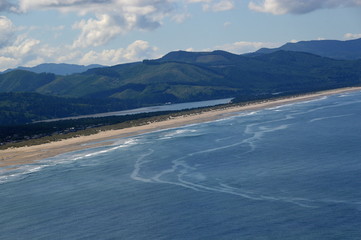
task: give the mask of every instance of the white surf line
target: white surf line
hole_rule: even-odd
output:
[[[166,184],[174,185],[183,187],[189,189],[200,192],[204,192],[204,191],[196,187],[191,186],[193,185],[186,184],[179,182],[175,182],[167,181],[159,179],[156,180],[157,183]]]
[[[160,179],[164,176],[170,174],[175,174],[179,166],[181,166],[185,169],[195,169],[183,163],[173,163],[178,160],[174,160],[171,168],[163,171],[155,175],[154,177],[150,178],[152,182],[154,182],[166,184],[170,184],[179,186],[187,188],[189,188],[196,191],[201,191],[198,189],[193,187],[186,184],[181,183],[177,182],[167,181]],[[181,169],[180,171],[182,171]]]
[[[356,115],[354,114],[346,114],[342,115],[330,116],[329,117],[317,118],[311,119],[309,122],[311,123],[316,121],[320,121],[330,119],[339,118],[351,116]]]
[[[342,204],[357,205],[361,205],[361,201],[350,201],[344,200],[326,199],[314,199],[295,197],[283,197],[278,199],[288,200],[293,201],[297,201],[315,203],[329,203]],[[226,188],[231,189],[235,191],[240,190],[237,188],[235,188],[223,183],[220,183],[220,185]],[[254,192],[250,192],[250,193],[255,194]]]
[[[270,196],[260,195],[256,196],[252,196],[248,194],[237,191],[233,191],[229,189],[225,188],[211,187],[186,181],[180,178],[183,176],[178,176],[180,177],[179,181],[189,186],[193,186],[193,187],[202,189],[207,190],[212,192],[223,193],[239,196],[248,199],[258,201],[278,201],[291,203],[305,208],[316,208],[316,206],[312,206],[300,203],[297,201],[301,201],[301,199],[296,199],[298,200],[291,198],[282,198]],[[302,201],[307,201],[303,199],[302,199]]]
[[[49,165],[45,165],[45,164],[40,165],[36,164],[38,165],[24,165],[21,167],[17,168],[14,172],[12,171],[11,170],[11,174],[7,174],[2,176],[0,176],[0,184],[2,184],[15,180],[19,177],[26,177],[31,174],[42,170],[44,168],[49,167]]]
[[[310,109],[309,110],[304,112],[300,111],[296,112],[297,113],[292,113],[288,115],[287,116],[291,117],[288,119],[293,119],[294,117],[294,116],[307,114],[310,113],[325,109],[334,108],[342,106],[345,106],[356,103],[361,103],[361,101],[352,101],[344,103],[339,103],[334,105],[330,105],[318,107]]]
[[[191,167],[183,162],[184,161],[180,161],[180,159],[177,159],[172,161],[173,164],[171,168],[163,171],[157,174],[153,177],[152,176],[151,180],[158,183],[162,183],[175,185],[180,186],[187,188],[189,188],[196,191],[201,191],[200,189],[192,187],[192,186],[178,182],[167,181],[160,179],[164,176],[170,174],[176,174],[177,170],[179,166],[183,167],[183,169],[178,171],[183,172],[187,172],[186,169],[193,170],[195,170],[195,168]]]
[[[134,169],[130,176],[133,180],[141,181],[144,182],[148,183],[152,183],[154,182],[153,180],[140,177],[140,174],[139,174],[142,167],[142,165],[146,164],[146,163],[150,162],[149,160],[145,160],[143,159],[153,154],[154,150],[153,149],[149,149],[148,153],[144,154],[137,159],[135,165],[134,164]]]

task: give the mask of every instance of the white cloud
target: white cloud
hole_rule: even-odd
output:
[[[28,33],[18,34],[24,30],[24,28],[16,26],[6,17],[0,16],[0,72],[9,68],[14,68],[18,66],[30,66],[39,64],[49,60],[53,63],[57,57],[66,54],[67,50],[63,47],[53,48],[46,45],[41,44],[40,40],[33,38],[29,36],[29,32],[34,29],[26,29]],[[61,29],[64,27],[60,27],[56,29]]]
[[[277,15],[285,14],[289,13],[296,14],[302,14],[311,12],[319,9],[328,8],[351,7],[361,7],[361,0],[296,0],[262,0],[256,1],[258,0],[251,0],[248,7],[252,10],[260,12],[271,13]]]
[[[356,34],[354,33],[347,33],[343,36],[345,37],[343,38],[348,40],[361,38],[361,33]]]
[[[148,42],[141,40],[137,40],[128,46],[125,51],[124,57],[126,60],[133,61],[142,60],[145,58],[150,58],[154,57],[155,52],[159,49],[156,47],[151,47]]]
[[[18,8],[18,12],[27,12],[32,10],[47,9],[55,9],[64,12],[75,12],[80,15],[91,14],[101,14],[111,15],[114,17],[122,18],[123,24],[128,25],[128,21],[134,21],[139,25],[135,26],[141,28],[146,28],[155,24],[158,23],[174,9],[174,0],[51,0],[53,1],[45,0],[20,0]]]
[[[205,11],[213,11],[215,12],[226,11],[234,9],[235,5],[233,0],[192,0],[188,0],[185,2],[190,3],[202,3],[202,9]]]
[[[4,16],[0,16],[0,70],[6,70],[7,68],[14,67],[23,62],[27,60],[30,56],[35,54],[34,49],[39,43],[39,41],[35,39],[30,38],[25,34],[20,35],[16,37],[17,31],[20,29],[15,26],[11,20]]]
[[[234,0],[0,0],[0,11],[14,11],[18,13],[27,13],[32,11],[45,10],[54,10],[62,12],[72,12],[84,17],[84,19],[78,21],[73,24],[73,30],[78,31],[78,35],[74,39],[72,43],[73,49],[79,48],[100,47],[105,45],[119,36],[135,30],[145,31],[149,30],[153,30],[161,26],[164,19],[167,18],[178,23],[180,23],[191,16],[187,10],[187,5],[193,3],[198,3],[203,4],[203,8],[209,11],[226,11],[234,8]],[[0,28],[0,46],[5,43],[1,39],[8,39],[7,35],[3,34]],[[60,33],[53,34],[54,38],[58,37]],[[17,3],[12,5],[8,2]]]
[[[213,0],[187,0],[188,3],[208,3],[212,1]]]
[[[39,57],[32,59],[22,66],[29,67],[35,66],[41,64],[45,62],[44,58],[43,58],[39,56]]]
[[[50,48],[49,51],[46,51],[46,50],[43,52],[49,52],[50,54],[48,57],[48,59],[54,59],[54,60],[50,62],[61,63],[72,63],[77,64],[79,63],[79,59],[84,56],[84,53],[82,51],[76,50],[74,52],[73,48],[70,52],[70,50],[66,48],[64,53],[55,55],[55,54],[60,52],[59,49],[53,49],[53,52]],[[95,63],[99,63],[96,61],[92,62]]]
[[[46,9],[57,9],[64,12],[71,11],[80,11],[79,14],[84,14],[85,12],[94,11],[97,7],[102,6],[113,4],[112,3],[116,1],[110,0],[105,0],[101,1],[97,0],[19,0],[17,7],[17,12],[25,13],[33,10]]]
[[[0,56],[0,71],[2,71],[6,70],[10,68],[13,68],[19,64],[17,63],[19,63],[17,59],[9,57]]]
[[[78,38],[74,41],[73,46],[75,48],[83,48],[91,46],[95,47],[103,45],[107,43],[117,35],[123,31],[116,23],[116,22],[111,16],[107,15],[101,15],[97,16],[97,20],[93,19],[89,19],[88,21],[83,20],[73,25],[73,29],[80,29],[81,33]]]
[[[15,32],[15,27],[12,22],[12,21],[5,16],[0,16],[0,48],[5,46],[10,43],[10,38],[11,40]]]
[[[70,47],[56,47],[56,48],[41,44],[41,42],[35,39],[31,39],[24,35],[18,37],[14,45],[8,46],[0,49],[0,72],[9,68],[15,68],[18,66],[34,66],[45,62],[82,64],[86,65],[91,64],[113,65],[130,62],[140,61],[144,59],[151,59],[161,57],[158,53],[158,48],[149,44],[148,42],[141,40],[135,41],[124,48],[114,49],[109,49],[98,51],[93,50],[85,53],[80,50],[75,50]]]
[[[173,11],[175,0],[19,0],[17,5],[12,6],[15,11],[19,13],[26,13],[32,11],[52,9],[63,12],[74,12],[85,18],[73,24],[72,28],[80,33],[70,45],[50,46],[28,35],[33,31],[38,31],[38,28],[23,28],[14,26],[10,19],[0,16],[0,69],[14,68],[18,66],[30,66],[39,64],[45,62],[63,62],[81,64],[90,63],[96,63],[110,65],[141,60],[145,58],[150,58],[159,57],[156,53],[158,49],[147,42],[139,40],[134,42],[125,48],[102,50],[93,49],[93,51],[87,52],[90,47],[95,48],[99,48],[118,36],[133,30],[151,30],[160,26],[164,18],[167,17],[173,18],[176,14],[170,15],[169,13]],[[0,0],[0,11],[10,11],[10,4],[6,4],[7,8],[4,7],[7,1]],[[55,28],[48,27],[47,31],[61,31],[65,29],[65,26],[59,26]],[[188,15],[182,16],[178,15],[175,19],[180,22]],[[28,33],[15,36],[21,32],[26,32]]]
[[[106,44],[120,34],[135,30],[152,30],[157,28],[162,25],[162,20],[166,17],[171,17],[170,13],[174,11],[176,4],[176,0],[50,0],[20,0],[17,8],[17,12],[24,13],[35,10],[46,10],[50,9],[65,12],[74,12],[82,16],[94,15],[95,17],[84,19],[74,24],[72,28],[80,30],[80,34],[74,42],[74,47],[100,46]],[[180,15],[176,18],[172,18],[176,21],[181,21],[185,16]]]
[[[243,41],[239,41],[230,44],[220,45],[222,46],[217,46],[213,49],[218,50],[222,50],[238,54],[253,52],[261,48],[267,47],[268,48],[273,48],[278,47],[282,44],[277,43],[265,42],[251,42]]]
[[[208,3],[203,5],[203,10],[206,11],[213,11],[215,12],[226,11],[234,9],[235,6],[232,0],[220,0],[222,1]]]
[[[14,67],[20,64],[22,64],[32,59],[38,54],[36,50],[36,48],[40,42],[40,41],[35,39],[29,38],[25,35],[20,35],[13,44],[8,45],[2,48],[0,48],[0,57],[1,55],[0,68],[2,70],[4,70],[10,67]]]
[[[185,12],[186,13],[183,13],[173,14],[171,17],[172,20],[177,23],[183,23],[185,20],[191,16],[190,14]]]
[[[23,58],[33,53],[34,47],[38,45],[40,42],[39,40],[28,38],[28,36],[26,35],[19,35],[13,45],[7,46],[4,48],[0,50],[0,54],[4,56],[12,56],[16,58]]]
[[[79,62],[86,65],[88,64],[97,63],[105,65],[113,65],[122,63],[127,62],[132,62],[142,60],[148,58],[153,58],[158,57],[157,52],[158,48],[150,46],[148,42],[141,40],[137,40],[125,48],[114,49],[104,50],[100,52],[97,52],[93,50],[87,53],[81,58]]]
[[[16,36],[20,32],[25,30],[15,26],[7,17],[0,17],[0,71],[19,66],[32,66],[46,62],[86,64],[99,63],[99,64],[110,65],[141,60],[145,58],[150,58],[159,57],[156,53],[158,49],[147,42],[139,40],[134,42],[125,48],[96,51],[91,51],[84,54],[84,47],[94,47],[103,45],[123,30],[118,27],[118,25],[113,23],[112,16],[100,15],[98,19],[78,22],[74,24],[74,28],[81,29],[81,34],[71,46],[64,45],[53,47],[41,42],[40,40],[28,36],[30,32]],[[56,28],[60,30],[65,28],[61,26]],[[11,37],[13,41],[8,41]]]
[[[230,22],[224,22],[223,26],[226,27],[228,27],[232,25],[232,23]]]

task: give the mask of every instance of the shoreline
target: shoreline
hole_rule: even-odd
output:
[[[189,115],[184,115],[157,122],[151,122],[145,125],[138,126],[115,130],[104,131],[88,136],[82,136],[44,144],[38,145],[0,150],[0,168],[16,168],[17,165],[31,164],[44,159],[56,156],[61,154],[95,147],[112,145],[117,139],[167,129],[175,128],[197,123],[208,122],[233,116],[245,111],[256,110],[279,106],[291,103],[300,102],[319,98],[325,96],[355,91],[360,91],[361,87],[350,87],[323,91],[296,96],[292,96],[274,100],[271,99],[242,106],[226,106],[223,108],[215,110],[211,110]]]

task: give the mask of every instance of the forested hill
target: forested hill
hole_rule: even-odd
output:
[[[56,102],[64,106],[68,104],[73,105],[65,109],[75,109],[71,112],[60,107],[55,115],[49,107],[43,107],[43,113],[31,113],[29,118],[23,118],[22,122],[28,122],[34,119],[56,118],[62,116],[108,111],[123,110],[127,108],[163,104],[169,102],[183,102],[234,97],[243,101],[268,97],[277,94],[286,95],[335,88],[361,85],[361,60],[336,60],[307,53],[287,51],[281,51],[255,56],[237,55],[222,51],[204,52],[190,52],[178,51],[170,53],[159,59],[127,64],[123,64],[110,67],[92,69],[85,72],[66,76],[42,73],[38,74],[26,71],[18,70],[6,73],[0,75],[0,93],[37,93],[31,96],[32,101],[26,101],[27,94],[20,97],[25,101],[18,101],[19,105],[13,105],[11,109],[14,120],[8,117],[7,124],[16,122],[16,112],[30,112],[37,107],[39,101],[45,97],[57,97]],[[0,113],[5,111],[9,112],[9,98],[15,95],[3,95],[0,104]],[[96,106],[97,101],[101,102],[105,107]],[[57,108],[54,104],[51,108]]]
[[[278,48],[271,49],[263,48],[254,53],[253,55],[266,54],[282,50],[286,51],[290,51],[305,52],[315,54],[321,56],[337,59],[346,60],[350,60],[361,59],[361,38],[359,39],[349,40],[345,41],[331,40],[324,40],[302,41],[294,43],[288,43]]]

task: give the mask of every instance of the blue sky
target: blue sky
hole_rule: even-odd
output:
[[[219,49],[239,54],[254,51],[262,47],[277,47],[292,41],[326,39],[348,40],[361,37],[361,0],[210,0],[0,0],[0,71],[19,66],[32,66],[47,62],[60,63],[70,63],[86,65],[95,63],[106,65],[113,65],[147,59],[157,58],[171,51],[177,50],[200,51],[209,51]]]

